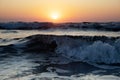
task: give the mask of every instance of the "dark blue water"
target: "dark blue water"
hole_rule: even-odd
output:
[[[17,48],[17,46],[14,48],[12,44],[14,44],[18,45],[26,42],[26,39],[24,42],[23,38],[31,35],[32,33],[32,32],[37,34],[43,32],[28,31],[24,31],[20,32],[20,31],[15,32],[3,33],[4,31],[1,30],[0,35],[0,74],[0,80],[120,80],[120,71],[119,66],[116,68],[113,67],[114,69],[111,68],[112,66],[105,66],[105,68],[101,68],[81,61],[74,61],[74,60],[61,55],[59,55],[54,52],[25,52],[20,50],[22,49]],[[115,34],[119,34],[120,33],[116,33],[113,35],[115,36]],[[99,34],[98,32],[97,36]],[[104,66],[105,65],[101,66],[104,67]],[[25,34],[27,35],[22,35]],[[20,45],[23,46],[25,45]],[[111,32],[110,34],[112,34]],[[108,67],[108,69],[106,68]],[[116,35],[117,36],[119,35]]]

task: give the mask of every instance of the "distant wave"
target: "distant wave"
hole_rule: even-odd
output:
[[[120,64],[120,37],[114,37],[96,36],[63,36],[45,35],[34,35],[27,37],[21,40],[21,38],[17,43],[13,44],[14,48],[18,48],[22,50],[24,51],[22,52],[31,52],[35,53],[46,52],[53,52],[57,54],[58,55],[62,55],[76,61],[80,61],[90,63],[103,64],[119,66]]]
[[[57,25],[50,22],[10,22],[6,23],[0,23],[0,29],[11,29],[11,30],[15,29],[20,30],[29,30],[38,29],[36,30],[41,29],[46,29],[55,28],[53,29],[57,28],[70,29],[70,28],[74,29],[85,30],[94,30],[109,31],[120,31],[120,22],[100,22],[102,23],[94,22],[88,22],[74,23],[61,23],[57,24]]]

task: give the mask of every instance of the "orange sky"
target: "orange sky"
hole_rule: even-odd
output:
[[[59,22],[80,22],[87,21],[92,22],[101,21],[99,22],[108,21],[120,21],[120,0],[0,0],[0,22],[13,21],[37,21],[44,22],[42,21]],[[54,20],[50,17],[55,13],[57,13],[59,15],[58,19]]]

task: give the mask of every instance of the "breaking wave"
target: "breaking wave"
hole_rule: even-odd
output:
[[[103,64],[115,66],[120,66],[120,38],[118,37],[114,37],[96,36],[63,36],[45,35],[32,35],[34,36],[30,36],[23,39],[14,44],[13,43],[14,48],[18,48],[22,50],[24,51],[22,52],[31,52],[35,53],[46,52],[54,52],[55,54],[64,56],[72,60],[76,61],[80,61],[90,63],[103,65]]]

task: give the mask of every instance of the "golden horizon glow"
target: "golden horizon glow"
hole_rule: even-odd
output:
[[[0,22],[13,21],[39,21],[44,22],[42,21],[55,22],[85,22],[83,21],[90,22],[94,22],[111,21],[120,21],[120,0],[0,0]]]

